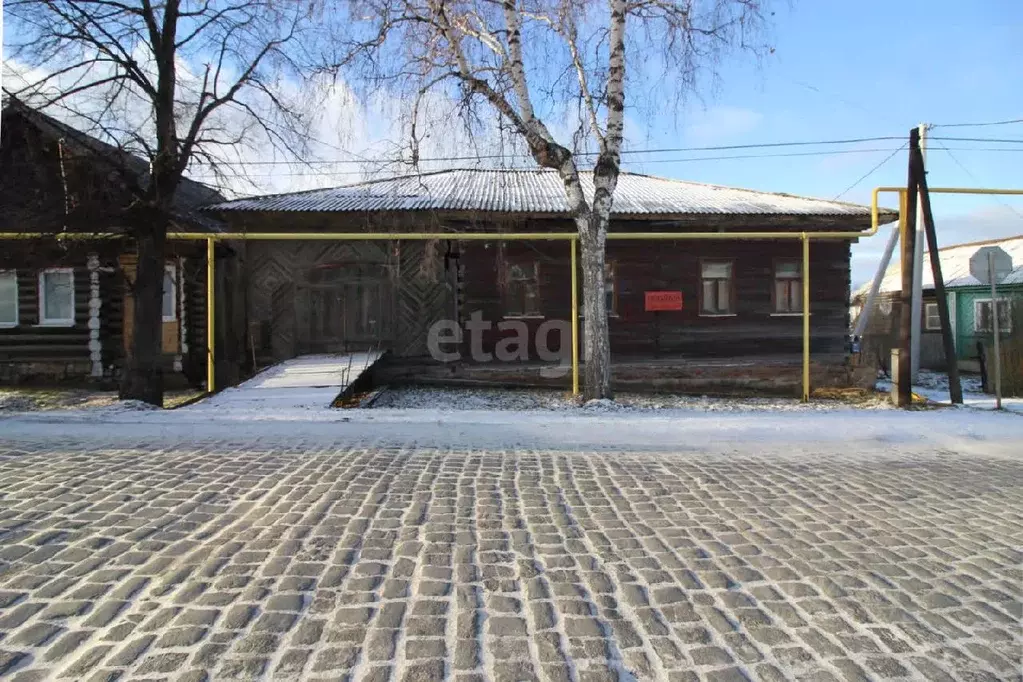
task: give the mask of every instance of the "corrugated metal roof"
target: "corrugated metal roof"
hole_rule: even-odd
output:
[[[1013,270],[998,284],[1023,284],[1023,234],[1014,237],[998,240],[990,240],[950,246],[939,249],[940,258],[944,283],[947,288],[975,286],[983,284],[970,274],[969,260],[981,248],[987,246],[999,246],[1012,257]],[[886,272],[880,287],[879,292],[892,292],[901,290],[901,263],[893,262]],[[928,254],[926,250],[923,262],[922,285],[924,289],[934,289],[934,281]],[[866,295],[872,283],[868,282],[855,292],[857,296]],[[897,253],[892,260],[897,261]]]
[[[569,207],[562,181],[554,170],[512,170],[463,169],[441,171],[367,182],[334,188],[233,200],[212,205],[207,210],[280,212],[450,211],[497,212],[567,215]],[[869,215],[870,207],[856,204],[668,179],[632,173],[621,173],[615,194],[613,214],[618,215],[665,215],[694,214],[864,217]],[[584,191],[590,198],[593,194],[592,173],[586,172],[582,176]]]

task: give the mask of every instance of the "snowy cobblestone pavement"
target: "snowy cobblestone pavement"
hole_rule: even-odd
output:
[[[662,454],[356,447],[330,443],[261,446],[236,439],[143,446],[57,439],[0,444],[0,677],[22,680],[290,680],[701,680],[1020,679],[1023,584],[1023,461],[912,447],[881,458],[827,444],[812,457],[775,459],[752,447],[744,451]]]

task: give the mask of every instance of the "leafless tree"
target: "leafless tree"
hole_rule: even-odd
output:
[[[358,74],[373,83],[403,90],[416,102],[439,89],[464,103],[470,121],[479,122],[475,104],[482,101],[498,114],[499,124],[513,131],[538,165],[558,171],[580,239],[585,317],[584,328],[585,394],[588,399],[610,397],[610,354],[604,290],[605,242],[619,173],[628,104],[636,112],[638,101],[666,101],[676,105],[730,49],[761,53],[767,0],[355,0],[350,11],[357,38],[346,46],[346,61],[369,69]],[[552,131],[570,114],[579,117],[568,139],[559,141]],[[416,158],[417,119],[412,116],[412,160]],[[592,161],[592,175],[583,171]]]
[[[20,87],[12,87],[12,94],[34,107],[69,115],[79,127],[126,152],[149,160],[149,170],[141,175],[126,168],[123,184],[134,188],[133,199],[124,217],[137,246],[133,343],[121,386],[121,398],[139,399],[156,405],[162,404],[161,321],[165,245],[175,193],[189,164],[202,163],[215,171],[230,161],[237,146],[254,137],[294,156],[301,155],[303,120],[299,89],[285,87],[309,67],[307,61],[320,46],[318,33],[323,30],[323,7],[311,0],[6,0],[8,58],[27,72]]]

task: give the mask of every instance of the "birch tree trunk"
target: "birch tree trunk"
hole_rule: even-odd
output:
[[[587,215],[576,220],[579,236],[583,285],[584,319],[583,331],[584,343],[584,386],[583,395],[586,400],[611,398],[611,378],[609,332],[606,306],[604,269],[605,265],[605,248],[608,220],[599,216],[596,211],[590,211]]]
[[[584,396],[588,399],[612,398],[610,353],[604,279],[605,247],[621,163],[625,121],[627,50],[637,49],[637,68],[629,67],[630,80],[644,100],[668,93],[670,107],[678,107],[680,100],[669,97],[696,86],[697,74],[732,47],[757,52],[768,49],[752,40],[763,22],[765,0],[717,0],[707,3],[673,0],[460,0],[356,0],[359,18],[370,22],[369,40],[351,44],[352,56],[374,75],[373,86],[395,81],[398,92],[414,96],[411,115],[412,165],[418,166],[420,104],[433,88],[462,103],[462,114],[471,130],[479,118],[473,102],[484,99],[494,108],[502,124],[517,134],[538,166],[558,171],[567,199],[566,217],[574,222],[579,237],[583,291],[583,322]],[[579,119],[570,144],[559,143],[541,118],[561,114]],[[578,163],[586,164],[596,150],[592,174],[593,196],[585,194]]]

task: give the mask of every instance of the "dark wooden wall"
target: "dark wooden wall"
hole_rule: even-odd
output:
[[[87,253],[96,252],[99,258],[99,281],[101,305],[99,310],[101,357],[106,379],[115,378],[125,361],[124,337],[126,284],[119,257],[125,244],[96,244],[85,242],[70,242],[66,250],[49,240],[1,241],[0,270],[16,270],[18,279],[19,323],[15,328],[0,328],[0,378],[13,381],[18,380],[91,379],[89,312],[91,286]],[[205,262],[194,245],[172,245],[167,256],[186,255],[185,300],[188,352],[183,358],[183,370],[188,381],[195,385],[205,380],[205,347],[206,311]],[[71,326],[40,326],[38,283],[39,271],[51,267],[74,268],[75,325]],[[174,353],[164,356],[165,371],[171,375]]]
[[[19,325],[14,329],[0,328],[0,378],[83,379],[90,377],[88,306],[91,285],[87,265],[88,252],[98,252],[103,270],[100,274],[100,325],[101,359],[106,373],[115,376],[125,359],[124,344],[125,306],[125,279],[117,257],[133,252],[131,241],[67,241],[60,244],[51,239],[0,240],[0,269],[17,269],[19,284]],[[0,146],[0,210],[0,232],[119,232],[124,226],[124,209],[132,197],[116,172],[96,162],[95,156],[75,143],[58,144],[53,135],[45,135],[22,114],[4,110]],[[186,368],[201,364],[203,370],[192,373],[200,381],[205,378],[205,287],[204,244],[169,242],[167,258],[181,255],[192,258],[193,282],[186,281],[190,336]],[[50,267],[75,267],[76,324],[72,327],[38,327],[38,271]],[[165,369],[169,372],[173,364],[173,355],[165,356]]]
[[[452,316],[454,285],[453,274],[445,269],[442,248],[422,242],[335,241],[255,241],[244,245],[244,251],[249,343],[254,348],[260,364],[287,359],[301,353],[385,348],[400,356],[426,355],[428,329],[438,319]],[[362,280],[381,289],[381,323],[376,337],[346,338],[340,330],[332,347],[318,350],[310,345],[304,333],[316,311],[310,308],[309,289],[311,272],[322,266],[338,266],[350,281]]]
[[[611,350],[615,356],[649,356],[678,354],[711,357],[800,353],[802,346],[802,317],[773,315],[772,297],[775,259],[801,259],[800,241],[666,241],[608,242],[607,259],[615,263],[619,315],[610,319]],[[544,319],[524,319],[531,336],[545,319],[569,319],[571,307],[569,245],[562,242],[516,242],[494,243],[466,242],[460,247],[464,278],[460,317],[463,324],[475,310],[495,325],[505,317],[499,277],[502,259],[540,262],[540,292]],[[844,353],[848,330],[849,242],[819,241],[811,243],[810,291],[811,297],[811,349],[813,353]],[[704,317],[699,315],[700,258],[734,260],[735,317]],[[644,292],[658,290],[681,290],[684,302],[683,311],[654,313],[644,311]],[[484,349],[491,352],[502,333],[495,331],[485,336]]]
[[[84,263],[74,267],[74,294],[75,322],[73,326],[39,326],[40,319],[38,285],[38,271],[33,269],[18,269],[19,323],[16,328],[0,328],[0,362],[62,363],[89,362],[88,304],[90,295],[89,274]],[[60,267],[72,267],[69,263]]]

